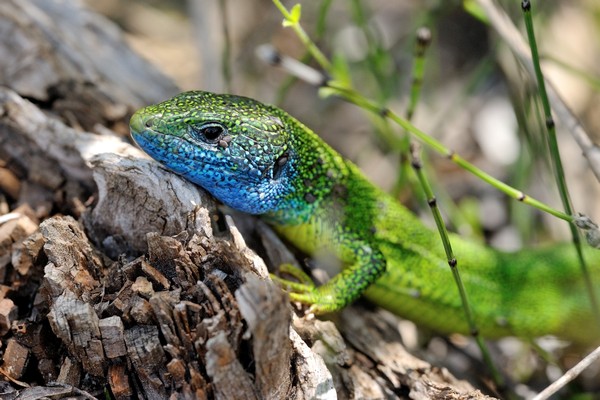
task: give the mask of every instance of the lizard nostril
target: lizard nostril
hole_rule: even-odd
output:
[[[144,130],[152,128],[156,119],[156,118],[150,115],[146,115],[138,112],[133,115],[130,120],[130,128],[132,132],[138,133],[142,133]]]

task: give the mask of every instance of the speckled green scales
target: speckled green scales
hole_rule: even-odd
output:
[[[280,109],[247,98],[196,91],[183,93],[168,101],[141,109],[131,118],[132,137],[148,154],[172,170],[203,187],[227,205],[246,212],[260,215],[289,241],[321,263],[338,259],[343,270],[326,284],[316,288],[299,273],[291,273],[304,281],[300,283],[278,280],[290,289],[292,299],[311,305],[311,311],[318,313],[338,310],[362,295],[384,308],[440,332],[468,332],[460,299],[438,234],[423,225],[412,213],[369,182],[353,164],[345,160],[310,130]],[[452,235],[451,240],[480,333],[487,337],[514,335],[529,337],[553,334],[582,343],[598,342],[600,333],[593,323],[591,309],[577,265],[575,251],[568,245],[554,246],[550,249],[528,250],[513,254],[505,254]],[[596,280],[600,275],[600,252],[590,250],[585,253]]]

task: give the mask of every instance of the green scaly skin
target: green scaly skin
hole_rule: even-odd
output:
[[[342,271],[321,287],[278,279],[289,288],[292,300],[308,304],[314,313],[325,313],[339,310],[362,295],[378,305],[422,325],[442,333],[469,333],[458,291],[448,265],[438,233],[428,228],[408,210],[367,180],[354,164],[344,159],[309,129],[281,110],[247,98],[196,91],[183,93],[168,101],[141,109],[131,119],[131,135],[148,154],[172,170],[203,187],[227,205],[262,217],[284,237],[304,252],[314,255],[332,254],[340,261]],[[480,333],[489,338],[511,335],[529,338],[552,334],[583,344],[598,343],[600,331],[595,323],[578,266],[575,250],[567,244],[506,254],[451,234],[451,240]],[[584,252],[596,280],[600,275],[600,252],[589,249]]]

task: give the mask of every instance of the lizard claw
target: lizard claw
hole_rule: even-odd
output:
[[[299,268],[290,264],[282,264],[279,269],[279,272],[291,276],[294,280],[289,280],[273,274],[270,274],[271,279],[292,293],[303,294],[307,294],[313,292],[316,288],[311,278]]]
[[[317,287],[309,276],[300,269],[290,264],[282,264],[280,267],[280,272],[291,276],[295,281],[282,278],[273,274],[270,274],[271,279],[280,285],[287,291],[292,302],[298,302],[310,306],[305,313],[307,315],[311,314],[316,315],[324,314],[334,312],[343,308],[345,304],[344,297],[336,296],[335,285],[328,284]]]
[[[291,301],[305,304],[310,306],[305,312],[306,316],[317,314],[321,314],[324,312],[320,308],[318,290],[311,278],[303,271],[299,268],[291,264],[282,264],[279,269],[279,273],[288,275],[296,280],[288,280],[274,274],[270,274],[271,279],[288,292]]]
[[[280,274],[286,274],[297,280],[302,284],[306,286],[315,287],[314,283],[310,276],[301,269],[289,263],[287,263],[280,265],[279,270]]]

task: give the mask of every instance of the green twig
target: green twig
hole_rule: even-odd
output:
[[[555,131],[555,124],[553,119],[544,79],[541,69],[531,13],[531,1],[527,0],[523,0],[521,4],[524,15],[525,23],[530,46],[536,79],[545,117],[545,124],[547,129],[549,149],[554,168],[554,173],[561,200],[566,214],[573,215],[572,205],[569,196]],[[572,239],[576,249],[580,265],[594,314],[596,318],[596,322],[600,325],[600,309],[593,285],[591,276],[583,255],[581,240],[579,232],[574,224],[568,224],[572,235]]]
[[[323,36],[326,26],[326,17],[333,0],[324,0],[319,7],[318,17],[314,36],[317,41]],[[298,79],[298,77],[289,74],[285,81],[280,86],[277,92],[275,104],[281,105],[285,99],[289,90]],[[311,59],[311,54],[307,49],[305,53],[300,59],[301,62],[307,64]]]
[[[284,20],[283,24],[293,29],[295,33],[323,70],[329,72],[332,67],[329,61],[310,38],[299,23],[301,14],[301,9],[300,4],[296,4],[289,12],[283,5],[280,0],[273,0],[273,2],[282,14],[284,16]]]
[[[221,64],[225,87],[225,91],[229,93],[231,92],[231,84],[232,80],[231,69],[231,42],[229,32],[229,25],[227,15],[227,0],[221,0],[218,2],[221,15],[221,23],[223,31],[224,44],[222,53],[221,58]]]
[[[453,252],[447,229],[438,206],[436,198],[422,169],[422,165],[419,154],[420,150],[420,146],[414,141],[411,145],[411,164],[416,174],[425,194],[442,241],[446,255],[448,264],[452,272],[461,300],[462,305],[470,332],[477,344],[481,352],[484,362],[488,367],[496,385],[500,388],[504,388],[504,379],[495,366],[483,338],[479,332],[468,298],[467,292],[461,278],[458,266],[458,261]]]
[[[467,292],[460,275],[457,259],[454,254],[448,232],[435,196],[428,179],[422,167],[422,163],[420,154],[421,150],[418,142],[411,142],[410,150],[411,164],[425,195],[442,241],[449,266],[458,289],[465,316],[469,329],[479,348],[485,363],[488,367],[497,387],[504,387],[504,380],[494,364],[489,351],[478,329],[468,297]],[[413,75],[409,105],[407,111],[407,121],[411,120],[419,100],[424,76],[425,53],[431,41],[431,33],[428,29],[423,27],[417,31],[414,62],[413,63]]]
[[[511,186],[493,177],[475,166],[456,153],[446,147],[440,142],[417,128],[405,119],[388,109],[381,109],[376,103],[348,88],[336,86],[333,82],[328,84],[328,88],[351,103],[355,104],[362,108],[385,116],[393,121],[438,153],[444,156],[461,167],[514,199],[539,209],[554,216],[571,223],[574,221],[574,217],[557,210]]]

